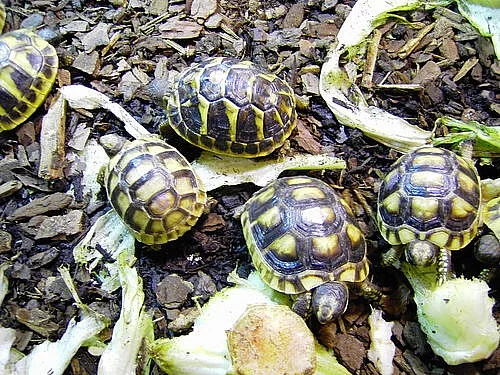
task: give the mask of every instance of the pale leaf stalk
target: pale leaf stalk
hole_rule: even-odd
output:
[[[345,161],[332,155],[324,154],[313,155],[307,154],[296,154],[286,157],[281,160],[271,159],[259,159],[255,160],[214,154],[209,152],[202,152],[201,156],[191,164],[194,171],[204,183],[204,187],[209,191],[213,190],[221,186],[234,185],[251,182],[259,186],[264,186],[278,177],[280,173],[286,170],[331,170],[346,169]]]
[[[80,315],[79,319],[73,318],[69,322],[66,330],[61,339],[55,342],[45,341],[41,344],[36,346],[28,355],[16,362],[12,375],[37,375],[41,374],[62,375],[73,357],[81,346],[93,338],[109,324],[109,320],[102,315],[94,311],[82,303],[76,292],[73,281],[66,268],[60,268],[59,270],[63,279],[75,300],[80,311]]]
[[[98,369],[98,375],[134,375],[137,373],[147,373],[148,363],[147,358],[141,358],[146,368],[138,369],[138,358],[141,348],[146,341],[153,341],[153,325],[151,317],[146,313],[144,305],[144,296],[142,279],[138,276],[137,271],[133,265],[135,258],[129,255],[124,252],[119,255],[117,260],[118,264],[118,271],[120,282],[122,289],[122,304],[120,316],[113,329],[113,333],[111,341],[106,348],[100,359]]]

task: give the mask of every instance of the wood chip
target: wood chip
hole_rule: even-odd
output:
[[[464,63],[458,73],[453,77],[453,81],[456,82],[465,77],[470,70],[479,62],[478,58],[475,57],[471,57]]]
[[[29,310],[25,308],[18,308],[14,307],[15,311],[15,316],[16,320],[25,325],[43,337],[48,337],[53,335],[57,333],[59,329],[59,325],[52,321],[52,315],[40,309],[36,308]]]
[[[50,249],[37,253],[29,258],[25,264],[31,269],[37,269],[48,264],[54,260],[58,257],[60,253],[59,249],[55,247],[51,247]]]
[[[436,63],[432,61],[428,61],[416,74],[412,81],[413,84],[420,84],[424,85],[433,82],[438,78],[441,73],[441,69]]]
[[[298,132],[294,139],[298,144],[301,147],[306,151],[312,154],[321,154],[321,147],[320,143],[316,140],[309,130],[305,125],[301,119],[297,119],[297,130]]]
[[[171,39],[190,39],[197,38],[201,33],[203,29],[203,26],[191,21],[181,20],[177,18],[174,18],[160,25],[159,26],[159,30],[162,34],[163,37]]]
[[[12,246],[12,236],[9,232],[2,230],[0,230],[0,254],[11,251]]]
[[[77,56],[77,58],[72,62],[72,67],[81,71],[87,74],[94,76],[96,75],[100,68],[100,64],[99,55],[97,51],[92,51],[91,53],[87,54],[84,53]]]
[[[39,227],[35,237],[35,240],[58,237],[59,236],[65,237],[69,236],[73,236],[84,231],[86,221],[86,217],[82,210],[71,210],[68,214],[57,216],[49,217],[44,220]]]
[[[41,197],[33,200],[29,203],[15,210],[7,219],[12,221],[17,220],[21,220],[33,217],[39,215],[60,210],[65,208],[69,206],[73,199],[71,195],[64,193],[57,192],[52,194]]]
[[[175,274],[171,274],[166,276],[156,287],[156,294],[158,302],[167,308],[176,308],[182,305],[185,301],[194,288],[193,284],[189,282],[182,279],[179,275]]]
[[[442,39],[442,43],[439,49],[443,56],[447,59],[453,62],[458,61],[460,58],[457,46],[455,42],[452,38],[446,37]]]
[[[349,334],[345,333],[340,333],[335,338],[336,345],[335,343],[336,354],[339,356],[339,360],[348,368],[348,370],[354,373],[357,373],[361,367],[366,350],[362,342],[357,339],[353,336]]]
[[[304,15],[305,11],[304,7],[304,3],[300,2],[291,5],[288,11],[283,20],[282,28],[298,28],[304,20]]]
[[[65,165],[65,133],[66,111],[66,104],[62,96],[58,96],[52,104],[46,114],[43,118],[40,136],[40,162],[38,172],[38,176],[44,179],[49,180],[59,179],[63,177],[63,169]]]
[[[77,35],[84,46],[85,52],[89,53],[95,50],[96,47],[101,46],[105,46],[109,44],[110,40],[108,34],[111,25],[101,22],[93,29],[91,31],[84,34],[79,34]]]
[[[0,185],[0,198],[3,198],[9,196],[13,194],[22,188],[22,186],[23,186],[21,182],[16,180],[11,180]]]
[[[415,49],[426,35],[430,32],[431,32],[434,27],[435,23],[432,23],[419,30],[416,37],[407,41],[403,47],[397,52],[397,56],[402,59],[403,59],[409,56]]]
[[[203,222],[200,227],[200,231],[205,232],[211,232],[220,229],[224,228],[225,224],[226,224],[225,221],[222,216],[215,213],[209,213],[206,217],[206,218]]]
[[[68,140],[67,145],[72,148],[79,151],[83,150],[88,139],[90,135],[91,129],[83,124],[78,124],[70,139]]]
[[[190,12],[192,17],[196,19],[196,18],[200,18],[204,20],[208,18],[210,15],[214,14],[217,9],[217,0],[193,0],[191,4],[191,8]]]
[[[319,76],[312,73],[306,73],[301,75],[301,78],[304,90],[306,93],[315,95],[319,95]]]

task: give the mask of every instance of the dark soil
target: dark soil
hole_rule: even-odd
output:
[[[33,200],[57,192],[79,191],[81,176],[71,172],[71,158],[62,179],[46,182],[37,176],[39,153],[38,135],[41,119],[58,87],[65,84],[82,84],[102,92],[121,105],[150,132],[157,133],[160,124],[165,121],[165,112],[149,96],[148,83],[161,76],[159,67],[178,72],[205,56],[237,56],[278,70],[279,76],[288,81],[304,104],[297,110],[305,133],[291,135],[291,152],[311,152],[315,146],[347,161],[347,170],[306,173],[328,182],[350,201],[368,241],[373,281],[397,297],[392,306],[386,306],[386,318],[395,321],[393,341],[396,345],[395,374],[497,374],[500,369],[500,353],[498,349],[489,359],[473,364],[450,366],[432,352],[419,328],[409,286],[400,271],[379,265],[380,254],[390,248],[382,239],[366,209],[375,209],[377,186],[399,154],[356,131],[339,124],[309,81],[317,78],[327,51],[354,1],[323,1],[219,0],[214,13],[221,17],[226,27],[210,26],[215,16],[191,17],[193,1],[172,1],[164,9],[153,0],[105,1],[72,0],[63,2],[39,1],[6,1],[7,19],[4,32],[24,27],[36,27],[57,49],[60,60],[60,74],[49,100],[25,124],[12,131],[0,133],[0,184],[14,179],[22,182],[22,187],[11,195],[0,198],[0,229],[13,236],[0,249],[0,263],[10,260],[13,264],[6,273],[9,280],[9,291],[0,310],[0,326],[16,328],[18,335],[15,347],[25,353],[45,339],[57,340],[76,311],[71,296],[47,282],[58,275],[57,267],[67,265],[75,278],[80,296],[85,303],[99,302],[115,322],[119,314],[120,292],[109,294],[102,291],[97,283],[74,264],[71,251],[94,221],[110,208],[109,204],[90,208],[76,193],[71,204],[44,214],[49,216],[66,214],[70,209],[84,211],[83,226],[78,234],[59,234],[52,238],[35,239],[34,231],[26,226],[28,219],[8,220],[13,211]],[[500,102],[499,79],[500,69],[489,40],[477,35],[467,38],[455,27],[444,28],[443,34],[431,33],[404,59],[393,54],[419,31],[395,20],[384,27],[372,83],[409,84],[427,63],[439,68],[438,75],[426,77],[420,92],[367,88],[363,89],[369,102],[426,129],[431,129],[436,119],[447,115],[498,127]],[[155,337],[166,337],[184,333],[172,330],[169,324],[176,315],[195,305],[191,297],[198,293],[203,304],[214,291],[229,285],[226,276],[238,266],[239,273],[246,276],[252,268],[239,221],[234,218],[234,210],[245,202],[258,188],[250,184],[211,190],[210,213],[204,214],[193,230],[156,251],[137,243],[137,269],[143,279],[147,305],[156,320]],[[346,315],[337,322],[322,328],[310,319],[310,326],[324,344],[333,348],[342,364],[355,374],[378,374],[366,356],[369,343],[367,318],[371,310],[368,301],[353,295]],[[114,115],[101,111],[68,111],[67,140],[72,138],[78,125],[90,128],[89,139],[113,133],[130,138]],[[156,290],[161,280],[174,273],[196,286],[178,309],[168,309],[157,300]],[[482,266],[473,258],[473,244],[452,254],[455,273],[469,277],[479,275]],[[67,370],[67,374],[96,374],[98,358],[81,349]],[[447,15],[441,10],[401,13],[416,25],[429,24]],[[20,312],[33,314],[35,310],[50,322],[45,333],[34,331],[21,321]],[[187,26],[178,32],[186,33],[180,38],[161,26],[173,20],[189,21],[200,32],[189,34]],[[498,159],[477,163],[481,178],[500,178]],[[167,140],[192,160],[199,154],[198,150],[173,135]],[[465,61],[477,57],[478,64],[457,82],[453,80]],[[495,317],[500,321],[498,277],[491,280]],[[25,163],[9,170],[6,160],[23,158]],[[167,43],[167,39],[174,41],[187,52],[182,53]],[[167,18],[152,23],[150,29],[143,26],[165,13]],[[448,134],[448,128],[436,128],[436,135]],[[102,35],[109,38],[103,43],[96,42]],[[153,366],[153,374],[163,373]],[[449,11],[459,12],[452,5]]]

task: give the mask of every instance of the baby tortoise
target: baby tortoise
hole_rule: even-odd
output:
[[[54,47],[34,33],[23,29],[10,32],[0,36],[0,132],[13,129],[28,119],[44,101],[51,89],[56,77],[58,66],[58,58]],[[5,16],[5,9],[0,2],[0,32],[3,27]]]
[[[182,73],[176,82],[172,91],[164,95],[162,101],[167,111],[168,125],[174,129],[176,133],[189,142],[201,148],[215,153],[248,158],[268,155],[283,144],[295,127],[296,116],[294,92],[287,83],[275,75],[261,68],[249,61],[241,61],[235,58],[215,57],[194,65]]]
[[[450,250],[457,250],[466,246],[476,236],[480,222],[481,198],[480,178],[471,160],[459,156],[449,150],[428,146],[424,146],[404,155],[396,161],[381,184],[378,199],[377,220],[381,234],[395,248],[386,258],[389,261],[396,260],[404,250],[407,261],[415,265],[426,266],[438,261],[439,277],[440,284],[446,280],[450,266]]]
[[[158,138],[153,136],[146,136],[125,145],[121,151],[111,159],[105,177],[105,184],[109,200],[112,206],[131,231],[138,241],[151,245],[159,245],[178,238],[191,228],[202,214],[206,201],[206,194],[200,182],[186,159],[174,148]]]
[[[245,205],[241,218],[245,239],[254,265],[261,277],[272,289],[295,296],[294,310],[304,317],[312,309],[320,323],[326,323],[338,317],[345,311],[348,301],[348,291],[345,282],[359,283],[366,286],[366,279],[369,272],[365,238],[357,225],[351,210],[346,203],[329,185],[315,178],[301,176],[279,178],[254,194]],[[377,295],[376,291],[367,286],[366,291]]]

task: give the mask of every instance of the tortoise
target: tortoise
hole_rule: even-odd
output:
[[[392,252],[385,254],[389,261],[399,258],[404,250],[407,261],[417,266],[427,266],[437,262],[439,283],[445,282],[450,268],[450,250],[458,250],[468,245],[477,234],[481,215],[481,189],[479,175],[471,160],[457,155],[449,150],[431,146],[423,146],[404,155],[395,162],[381,184],[378,196],[377,215],[378,226],[383,237],[394,247]]]
[[[176,239],[190,229],[197,221],[203,212],[207,197],[200,181],[191,168],[190,164],[176,149],[157,137],[150,135],[146,135],[127,144],[111,159],[106,171],[104,183],[110,203],[137,240],[148,245],[160,245]]]
[[[283,144],[290,135],[295,126],[296,120],[295,99],[293,91],[287,83],[275,75],[251,62],[227,57],[217,57],[207,59],[190,67],[181,73],[172,90],[163,95],[161,101],[167,112],[168,124],[162,125],[160,130],[164,135],[168,126],[174,129],[177,134],[192,144],[215,153],[248,158],[268,155]]]
[[[0,36],[0,98],[0,132],[13,129],[28,119],[44,101],[50,91],[55,80],[58,67],[58,59],[55,48],[36,34],[26,29],[22,29],[9,32]],[[5,10],[0,3],[0,26],[4,26]]]
[[[498,271],[500,264],[500,197],[497,196],[500,192],[498,191],[493,192],[493,198],[490,196],[489,187],[485,180],[482,185],[483,204],[482,217],[484,224],[488,227],[490,231],[480,237],[474,248],[474,257],[485,267],[478,276],[479,278],[489,282],[493,277],[496,271]],[[495,185],[500,184],[500,180],[493,180]],[[498,190],[497,186],[492,190]]]
[[[241,220],[245,239],[254,265],[264,282],[277,291],[292,295],[295,299],[292,309],[304,317],[312,310],[320,323],[324,324],[338,317],[345,311],[348,301],[348,289],[345,282],[364,284],[369,272],[369,262],[366,255],[366,241],[347,203],[326,183],[318,179],[305,176],[279,178],[255,193],[244,206],[241,216]]]

